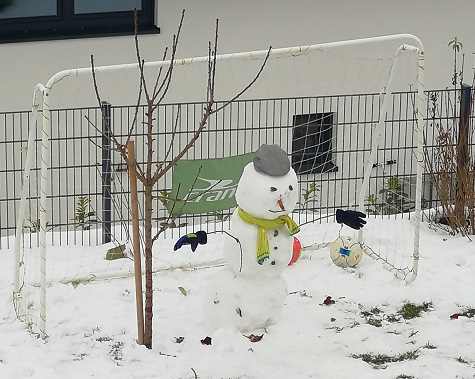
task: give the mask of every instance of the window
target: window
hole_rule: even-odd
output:
[[[330,112],[325,113],[316,113],[293,116],[292,157],[292,166],[297,174],[308,174],[317,173],[334,172],[339,169],[332,161],[332,137],[335,114]]]
[[[158,33],[159,29],[154,25],[155,15],[155,0],[0,0],[0,43],[26,41],[109,36],[116,35],[126,35],[134,33],[133,9],[138,9],[138,24],[139,33]]]

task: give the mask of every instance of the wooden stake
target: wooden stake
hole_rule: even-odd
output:
[[[129,175],[131,206],[132,232],[134,262],[135,287],[137,316],[138,336],[137,342],[140,346],[144,344],[144,323],[143,302],[142,279],[141,261],[139,228],[138,203],[136,169],[134,142],[132,141],[128,141],[127,146],[129,165],[128,169]]]

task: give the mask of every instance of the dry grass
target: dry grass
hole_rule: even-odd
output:
[[[469,141],[467,134],[468,127],[467,120],[454,120],[454,127],[441,125],[436,116],[437,110],[435,105],[431,108],[432,118],[431,125],[435,131],[435,145],[432,149],[432,155],[426,154],[427,168],[431,182],[440,203],[440,208],[434,220],[440,225],[446,225],[451,233],[455,234],[460,233],[466,236],[475,234],[475,163],[474,158],[470,156],[470,141],[467,146],[463,141]]]

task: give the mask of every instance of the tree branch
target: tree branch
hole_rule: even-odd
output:
[[[216,113],[227,107],[227,106],[235,101],[240,97],[248,90],[249,90],[258,79],[263,71],[265,66],[266,65],[271,53],[273,47],[269,47],[266,57],[259,70],[251,82],[241,91],[230,100],[225,102],[223,105],[217,108],[212,113]]]
[[[142,84],[145,95],[147,100],[149,100],[149,96],[148,92],[145,78],[144,73],[144,65],[145,63],[140,54],[138,35],[138,22],[137,9],[134,9],[134,36],[135,46],[136,56],[139,68],[140,74],[140,80]]]
[[[183,8],[180,21],[177,32],[177,34],[173,36],[173,41],[171,51],[170,64],[167,71],[166,75],[161,84],[157,90],[157,83],[156,83],[153,95],[152,94],[152,99],[155,104],[154,111],[158,105],[161,104],[168,91],[170,84],[171,84],[172,74],[175,64],[176,54],[179,38],[183,24],[185,12]],[[161,92],[160,97],[157,102],[157,97],[158,97]]]

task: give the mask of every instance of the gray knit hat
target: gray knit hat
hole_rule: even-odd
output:
[[[290,162],[286,152],[278,145],[268,145],[264,144],[259,147],[255,154],[253,161],[254,167],[256,171],[272,176],[276,177],[285,175],[289,172],[290,168]]]

